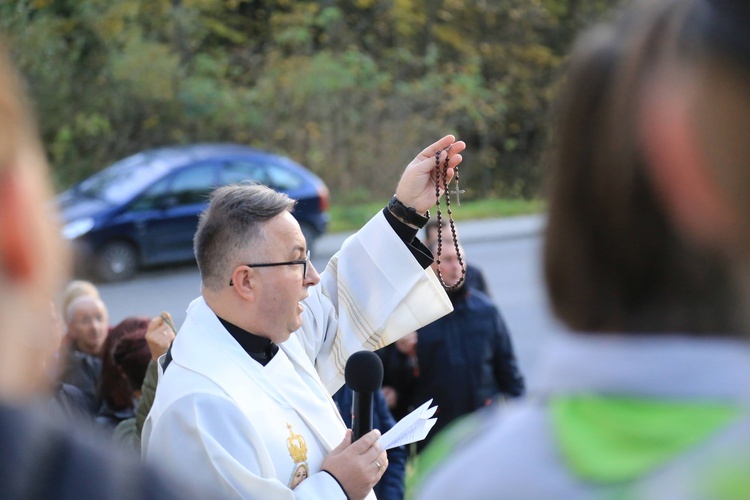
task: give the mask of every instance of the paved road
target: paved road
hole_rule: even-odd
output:
[[[543,218],[538,216],[524,216],[503,219],[461,222],[458,227],[467,256],[467,260],[484,271],[495,301],[500,308],[511,332],[521,367],[531,387],[535,382],[535,370],[539,349],[550,337],[562,330],[550,314],[546,303],[541,280],[539,261],[540,243],[539,232],[543,224]],[[124,283],[100,285],[100,290],[110,312],[110,322],[115,324],[129,315],[155,315],[164,310],[169,310],[178,326],[184,321],[186,305],[200,294],[197,267],[193,264],[154,271],[142,272],[134,280]],[[347,234],[333,234],[320,239],[312,262],[321,271],[330,257],[341,245]]]

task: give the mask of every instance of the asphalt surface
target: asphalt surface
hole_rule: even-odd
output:
[[[543,215],[529,215],[527,216],[517,216],[504,218],[460,221],[460,240],[464,246],[468,244],[491,241],[505,241],[515,239],[538,236],[543,228],[545,219]],[[354,233],[335,233],[325,235],[318,240],[315,247],[316,257],[322,259],[327,259],[340,249],[345,239]]]

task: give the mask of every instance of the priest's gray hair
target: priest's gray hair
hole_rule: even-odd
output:
[[[242,183],[219,187],[211,194],[209,206],[200,216],[198,227],[194,237],[194,252],[201,276],[203,286],[216,292],[229,284],[232,272],[239,263],[239,258],[252,258],[254,251],[259,261],[265,257],[263,253],[264,245],[259,244],[264,241],[263,223],[286,211],[292,211],[296,201],[261,184]]]

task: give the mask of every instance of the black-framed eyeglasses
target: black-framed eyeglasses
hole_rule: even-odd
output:
[[[304,281],[305,276],[306,278],[308,264],[310,260],[310,250],[307,250],[306,254],[305,259],[292,261],[272,263],[245,264],[244,265],[251,268],[264,267],[271,267],[289,265],[303,265],[303,272],[302,277]],[[233,281],[234,280],[230,279],[229,286],[233,286]]]

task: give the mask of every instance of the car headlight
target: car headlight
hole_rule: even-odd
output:
[[[92,229],[94,225],[94,219],[89,217],[90,218],[77,219],[65,225],[62,230],[63,237],[71,240],[83,235]]]

